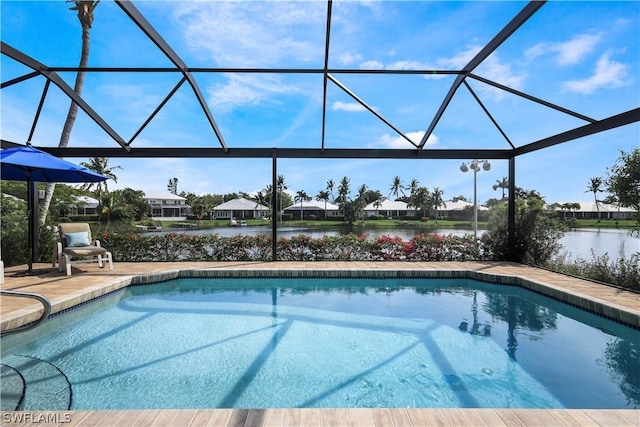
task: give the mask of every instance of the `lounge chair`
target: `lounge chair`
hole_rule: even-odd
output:
[[[71,265],[80,263],[95,262],[102,268],[103,266],[103,256],[109,264],[109,269],[113,271],[112,254],[101,246],[99,240],[92,241],[90,227],[88,223],[62,223],[58,225],[60,241],[55,244],[52,263],[53,268],[57,262],[60,273],[66,268],[66,276],[71,276]]]

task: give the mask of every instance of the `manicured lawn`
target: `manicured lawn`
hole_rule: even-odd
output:
[[[636,224],[635,220],[621,220],[617,221],[612,219],[601,219],[599,223],[597,219],[576,219],[577,228],[630,228],[628,229],[634,228]]]

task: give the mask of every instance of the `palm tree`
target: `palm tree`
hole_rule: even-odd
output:
[[[502,199],[506,198],[505,197],[505,189],[508,189],[509,185],[508,178],[504,176],[502,180],[497,180],[495,184],[492,187],[495,192],[498,188],[502,188]]]
[[[444,191],[438,187],[434,187],[431,197],[434,208],[436,223],[438,220],[438,208],[442,206],[446,207],[446,203],[443,199]]]
[[[178,186],[178,178],[174,177],[175,178],[171,178],[168,183],[167,186],[168,191],[173,194],[176,195],[179,193],[177,192]]]
[[[382,205],[382,204],[379,198],[378,200],[377,200],[373,202],[373,206],[376,210],[376,215],[378,215],[378,210]]]
[[[307,193],[303,190],[299,190],[296,194],[294,201],[299,201],[300,203],[300,219],[303,220],[303,201],[307,201],[308,197]]]
[[[324,201],[324,218],[326,221],[327,215],[327,203],[329,199],[330,195],[329,191],[326,191],[322,190],[316,195],[316,200],[320,201]]]
[[[597,198],[597,193],[603,191],[601,187],[602,187],[603,183],[601,177],[592,177],[589,181],[588,189],[584,192],[593,192],[594,196],[594,200],[596,205],[598,219],[597,221],[599,224],[600,220],[599,201]]]
[[[90,45],[90,30],[94,19],[93,13],[100,0],[66,0],[74,3],[70,10],[76,10],[82,29],[82,38],[81,55],[79,64],[79,68],[85,68],[88,64]],[[64,148],[68,146],[69,140],[77,115],[78,106],[72,99],[67,115],[60,138],[59,147]],[[55,183],[48,183],[46,188],[45,197],[43,202],[39,220],[40,224],[44,226],[55,188]],[[81,96],[83,88],[86,71],[79,71],[76,76],[74,92]]]
[[[419,181],[415,178],[411,180],[411,181],[407,187],[410,191],[410,194],[414,193],[419,187]]]
[[[120,166],[116,166],[110,167],[108,164],[108,159],[104,157],[96,157],[89,159],[89,162],[81,162],[80,165],[83,166],[92,171],[107,177],[117,183],[117,177],[114,172],[115,170],[122,169]],[[81,188],[87,191],[91,191],[92,189],[98,200],[102,203],[102,194],[108,195],[108,186],[107,181],[101,182],[85,183]]]
[[[345,203],[348,199],[350,191],[350,182],[349,178],[345,176],[345,177],[342,178],[340,183],[338,187],[338,197],[335,199],[337,200],[339,205]]]
[[[265,193],[262,191],[264,190],[261,190],[257,192],[254,199],[256,201],[256,205],[254,209],[256,209],[261,206],[264,206],[265,198]],[[263,214],[260,214],[260,217],[263,217]]]
[[[360,217],[361,215],[362,220],[364,220],[364,207],[366,207],[366,194],[368,190],[366,184],[363,184],[359,187],[358,192],[358,213]]]
[[[107,182],[109,178],[110,179],[117,183],[117,177],[114,172],[116,169],[123,169],[119,166],[109,167],[107,157],[95,157],[88,160],[90,162],[81,162],[80,165],[85,167],[90,170],[107,177],[108,178],[107,181],[99,182],[86,183],[81,187],[83,190],[90,191],[94,189],[93,191],[101,206],[103,206],[103,214],[106,210],[108,224],[110,221],[110,214],[113,207],[113,201],[109,194]]]
[[[330,199],[332,203],[336,200],[335,199],[333,195],[333,191],[335,187],[335,184],[333,180],[331,179],[329,179],[326,184],[326,188],[328,191],[331,197],[331,199]]]
[[[276,183],[277,192],[280,199],[279,208],[278,210],[280,214],[280,222],[282,222],[282,192],[288,188],[285,182],[285,179],[283,175],[278,175]]]
[[[391,192],[390,190],[389,196],[393,195],[397,198],[400,193],[404,194],[402,182],[400,177],[396,175],[393,179],[392,184],[390,188]]]

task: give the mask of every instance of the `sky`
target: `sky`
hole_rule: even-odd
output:
[[[640,102],[640,1],[549,1],[474,71],[477,75],[597,120],[636,108]],[[526,2],[494,1],[338,1],[333,2],[328,68],[384,70],[393,69],[459,70],[525,6]],[[313,1],[136,1],[132,2],[189,67],[280,68],[321,69],[324,65],[327,2]],[[197,83],[228,147],[320,148],[322,143],[323,78],[321,74],[243,73],[193,73]],[[343,90],[341,85],[417,144],[422,138],[455,78],[451,75],[382,75],[335,73],[327,85],[325,148],[415,149],[409,142]],[[387,196],[396,175],[406,185],[415,178],[421,186],[443,188],[445,200],[460,195],[473,199],[473,173],[460,172],[461,160],[279,159],[277,167],[291,193],[303,190],[313,197],[326,188],[327,181],[349,177],[353,195],[362,184]],[[586,191],[591,177],[604,177],[621,153],[639,147],[640,125],[636,123],[517,157],[516,186],[539,191],[549,203],[589,201],[594,196]],[[255,193],[271,183],[271,159],[112,159],[108,160],[119,180],[108,184],[111,190],[127,187],[148,192],[166,191],[169,179],[178,178],[178,191],[200,194]],[[80,56],[82,27],[66,1],[4,1],[0,2],[1,40],[49,67],[77,67]],[[87,74],[82,96],[125,140],[129,140],[181,79],[180,73],[100,73]],[[114,2],[102,0],[94,11],[89,62],[90,67],[171,67],[171,63]],[[472,79],[468,83],[514,146],[521,146],[588,123]],[[189,85],[183,85],[132,143],[133,147],[221,147]],[[459,88],[424,149],[511,148],[465,86]],[[26,144],[44,86],[44,78],[36,77],[0,90],[0,128],[3,139]],[[57,147],[70,100],[51,84],[31,141],[34,146]],[[70,140],[69,147],[118,147],[117,143],[80,110]],[[480,203],[502,194],[491,187],[508,175],[507,160],[489,160],[492,169],[477,173],[477,196]],[[28,74],[31,70],[2,54],[0,73],[3,82]],[[58,72],[71,87],[76,73]],[[88,159],[67,158],[77,164]]]

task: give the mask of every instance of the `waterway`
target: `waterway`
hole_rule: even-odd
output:
[[[563,246],[561,253],[572,259],[584,259],[589,260],[593,257],[607,255],[612,261],[621,257],[628,259],[634,253],[640,251],[640,238],[631,236],[627,229],[598,229],[584,228],[566,232],[560,242]],[[421,228],[412,227],[389,229],[385,229],[358,227],[323,227],[319,228],[278,226],[278,237],[288,238],[302,234],[317,238],[324,236],[335,236],[352,232],[356,234],[365,234],[370,238],[376,238],[382,235],[397,236],[407,241],[417,234],[425,232]],[[222,227],[206,230],[164,230],[160,232],[143,233],[149,235],[161,233],[174,232],[189,234],[217,234],[222,237],[230,237],[236,235],[258,235],[271,234],[271,228],[268,224],[264,226],[236,227]],[[466,234],[473,234],[473,230],[461,229],[430,229],[426,232],[449,235],[462,236]],[[478,235],[482,234],[485,230],[479,230]]]

